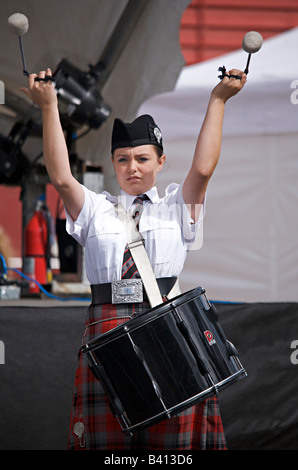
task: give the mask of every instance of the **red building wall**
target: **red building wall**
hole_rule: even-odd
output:
[[[224,54],[241,47],[243,37],[247,31],[258,31],[266,39],[294,27],[298,26],[298,0],[193,0],[183,15],[181,24],[180,39],[182,49],[187,65],[206,60]]]

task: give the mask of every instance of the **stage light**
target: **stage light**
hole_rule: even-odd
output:
[[[52,80],[58,96],[59,110],[63,127],[66,128],[72,127],[77,128],[87,124],[91,128],[97,129],[111,116],[111,109],[103,100],[97,87],[99,78],[102,78],[103,69],[101,60],[96,66],[89,65],[89,72],[83,72],[67,60],[63,58],[52,77],[45,78]],[[21,13],[14,13],[8,19],[8,25],[12,33],[18,36],[23,65],[23,71],[24,75],[29,76],[29,72],[27,71],[24,50],[22,40],[22,36],[27,33],[29,26],[29,22],[27,17]],[[36,76],[35,80],[44,80]],[[113,52],[115,47],[112,47]]]
[[[53,82],[58,96],[59,110],[63,127],[71,126],[77,128],[86,125],[94,129],[98,128],[111,116],[111,110],[109,106],[105,104],[100,94],[96,88],[96,83],[97,77],[91,66],[89,72],[82,72],[68,61],[64,58],[58,66],[53,76]]]

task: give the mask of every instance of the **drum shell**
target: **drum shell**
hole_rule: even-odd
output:
[[[218,321],[216,310],[209,302],[203,289],[199,287],[177,297],[135,318],[92,340],[81,349],[87,356],[93,374],[100,380],[108,395],[112,408],[124,431],[132,433],[152,425],[176,414],[205,399],[246,375],[239,360],[237,351],[227,339]]]

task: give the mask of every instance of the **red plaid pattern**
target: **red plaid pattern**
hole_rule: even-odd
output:
[[[158,450],[223,450],[227,449],[219,408],[218,401],[216,396],[209,398],[174,417],[170,418],[139,432],[134,436],[128,436],[123,433],[117,420],[111,412],[108,400],[99,381],[95,379],[89,368],[86,357],[80,351],[74,389],[68,448],[76,450],[82,449],[89,450],[99,449],[104,450],[125,450],[129,449]],[[91,305],[88,310],[88,316],[86,324],[85,337],[86,341],[103,333],[128,320],[132,313],[138,314],[149,310],[149,304],[119,305],[109,305]],[[83,423],[84,433],[79,437],[74,431],[77,422]],[[87,326],[94,322],[94,326]]]

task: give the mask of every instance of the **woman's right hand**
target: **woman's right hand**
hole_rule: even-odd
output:
[[[28,84],[28,88],[21,88],[21,92],[22,91],[35,103],[39,106],[42,110],[48,107],[57,106],[57,95],[54,87],[51,80],[45,81],[36,81],[35,77],[44,78],[52,75],[51,71],[48,67],[47,71],[40,71],[38,75],[34,73],[29,75]]]

